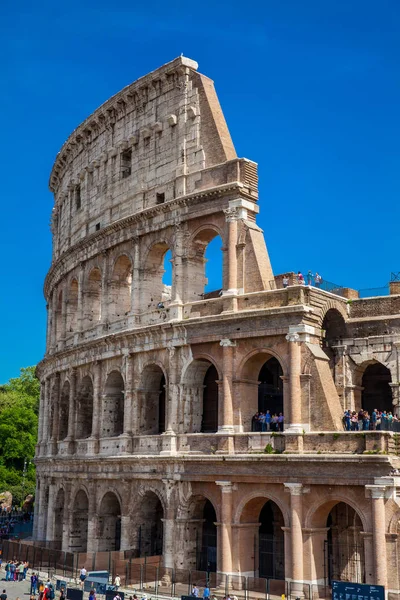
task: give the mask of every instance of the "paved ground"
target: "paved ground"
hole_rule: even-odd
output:
[[[4,574],[1,572],[2,578],[0,582],[0,594],[5,589],[8,597],[7,600],[16,600],[16,598],[20,598],[20,600],[29,600],[30,583],[28,581],[16,582],[6,582],[4,579]]]

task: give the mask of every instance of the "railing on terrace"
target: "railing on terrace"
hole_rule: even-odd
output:
[[[348,293],[349,287],[322,279],[322,281],[316,283],[314,275],[310,277],[305,274],[303,282],[299,281],[296,274],[288,272],[289,286],[296,285],[302,285],[314,287],[343,297],[348,297]],[[357,290],[358,292],[359,298],[385,296],[390,294],[389,282],[383,286],[374,288],[365,288]],[[284,288],[282,275],[274,279],[269,281],[269,286],[271,290]],[[393,281],[397,279],[392,279]]]

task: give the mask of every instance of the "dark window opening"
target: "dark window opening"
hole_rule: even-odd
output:
[[[215,524],[217,520],[215,510],[213,506],[209,500],[206,500],[203,510],[203,526],[202,524],[201,538],[197,533],[196,538],[197,569],[201,571],[216,572],[217,564],[217,528]]]
[[[203,398],[203,412],[201,428],[201,432],[206,433],[215,433],[218,429],[218,373],[214,365],[211,365],[208,369],[204,378],[203,387],[204,385]]]
[[[75,202],[76,210],[79,210],[81,207],[81,189],[80,185],[77,185],[75,188]]]
[[[274,413],[278,414],[283,411],[283,382],[281,378],[283,374],[283,372],[279,362],[275,357],[272,357],[264,364],[260,371],[258,378],[260,382],[258,389],[258,411],[265,413],[268,409],[272,416]]]
[[[161,204],[165,202],[165,193],[157,193],[156,196],[156,202],[157,204]]]
[[[101,224],[99,223],[97,223],[95,227],[96,231],[99,231],[101,227]]]
[[[129,150],[125,150],[121,155],[121,172],[122,178],[126,178],[130,176],[132,171],[132,151],[130,148]]]

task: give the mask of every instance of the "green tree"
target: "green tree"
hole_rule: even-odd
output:
[[[40,385],[35,373],[35,367],[21,368],[20,377],[11,379],[8,383],[0,386],[0,492],[9,491],[13,494],[14,502],[18,503],[22,502],[26,493],[34,493],[35,477],[35,469],[32,461],[34,454],[37,437]],[[23,485],[23,473],[25,460],[27,466]]]

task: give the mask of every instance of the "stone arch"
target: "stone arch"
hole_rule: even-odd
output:
[[[211,224],[205,225],[200,227],[194,232],[189,241],[187,259],[185,264],[186,272],[186,280],[189,284],[184,291],[184,302],[194,302],[202,299],[212,293],[206,291],[206,286],[208,282],[206,265],[207,261],[205,254],[208,246],[217,236],[221,239],[221,253],[224,246],[223,235],[219,228]],[[224,268],[222,265],[222,270],[221,287],[215,292],[219,292],[223,288],[224,276]]]
[[[131,310],[131,298],[132,276],[132,262],[127,254],[120,254],[115,260],[113,265],[111,277],[108,288],[109,302],[109,306],[108,317],[110,321],[127,316]]]
[[[79,439],[89,438],[92,433],[93,403],[93,385],[91,377],[89,375],[85,375],[82,379],[78,387],[78,391],[76,401],[77,406],[76,409],[77,413],[76,426],[76,438]]]
[[[305,528],[312,528],[325,527],[324,523],[326,522],[330,510],[338,503],[344,503],[349,505],[358,515],[361,521],[363,529],[366,533],[370,530],[367,524],[371,522],[367,515],[363,513],[352,498],[346,495],[335,493],[332,498],[319,499],[309,505],[305,517]]]
[[[176,558],[178,568],[182,568],[195,569],[201,571],[215,572],[217,568],[218,557],[217,528],[216,524],[219,520],[217,513],[219,506],[209,494],[201,492],[202,493],[192,495],[185,504],[178,509],[178,516],[180,529],[179,534],[182,542],[177,549]]]
[[[389,522],[389,525],[388,532],[394,534],[400,534],[400,510],[399,508],[392,516]]]
[[[255,549],[253,557],[251,552],[242,554],[240,561],[240,572],[255,571],[255,576],[278,580],[285,579],[285,556],[283,527],[289,522],[287,516],[282,508],[282,503],[277,497],[272,501],[270,495],[256,492],[243,499],[236,514],[239,523],[247,526],[238,529],[241,546]]]
[[[306,516],[306,528],[308,523],[311,528],[319,529],[322,533],[313,540],[314,547],[313,552],[314,568],[318,578],[328,576],[328,584],[333,579],[341,581],[354,581],[360,583],[365,583],[365,554],[363,533],[367,531],[365,516],[351,499],[335,495],[335,499],[330,499],[316,503],[310,508]],[[323,569],[326,562],[327,568]]]
[[[139,392],[140,401],[139,403],[140,409],[139,424],[140,434],[153,435],[165,432],[165,415],[166,405],[167,383],[166,372],[163,366],[157,362],[153,362],[147,364],[142,371]]]
[[[98,515],[99,522],[97,546],[98,551],[116,551],[120,550],[121,542],[121,501],[117,494],[113,491],[108,491],[103,496],[99,504]]]
[[[86,287],[84,293],[83,311],[84,313],[84,329],[86,329],[94,326],[101,321],[101,311],[102,289],[102,277],[101,270],[96,266],[91,269],[86,283]]]
[[[240,424],[244,431],[261,430],[261,424],[253,418],[256,413],[269,410],[271,414],[287,413],[285,404],[284,385],[283,380],[286,369],[285,363],[282,359],[274,350],[263,348],[249,352],[242,360],[238,369],[239,375],[238,379],[240,394]],[[267,430],[269,426],[265,425],[263,430]]]
[[[102,402],[102,422],[101,437],[114,437],[123,434],[124,418],[124,401],[125,387],[124,380],[121,374],[118,370],[113,370],[108,375],[106,380]]]
[[[208,433],[218,431],[218,406],[219,398],[218,387],[219,375],[216,367],[213,361],[202,358],[196,358],[187,366],[182,377],[182,412],[184,421],[183,426],[185,433],[194,433],[203,432]]]
[[[78,327],[78,309],[79,287],[78,280],[74,277],[70,282],[68,290],[67,303],[67,320],[66,327],[67,333],[71,333],[77,331]]]
[[[361,394],[361,408],[369,412],[370,415],[375,408],[382,411],[393,412],[393,395],[391,386],[392,378],[390,369],[382,363],[376,360],[372,360],[359,365],[356,371],[358,378],[362,377],[360,383],[362,389]]]
[[[65,530],[65,508],[66,500],[64,488],[60,487],[56,495],[54,506],[54,534],[53,538],[55,542],[56,542],[60,550],[64,538]]]
[[[68,436],[69,420],[69,411],[70,389],[70,384],[68,380],[65,380],[61,390],[60,396],[59,415],[58,417],[59,419],[58,436],[60,441],[64,440]]]
[[[162,496],[157,489],[147,487],[140,490],[138,501],[135,507],[135,513],[133,517],[133,526],[131,529],[131,547],[135,549],[138,557],[145,556],[161,555],[163,551],[163,521],[165,514],[165,508]]]
[[[328,312],[333,309],[340,313],[344,321],[346,322],[348,318],[347,307],[344,301],[342,302],[337,300],[329,299],[324,305],[321,309],[319,317],[319,326],[323,329],[323,322]]]
[[[88,527],[89,509],[89,502],[87,490],[80,488],[75,494],[71,509],[72,511],[72,518],[69,543],[69,548],[71,552],[86,552],[87,550]]]
[[[165,271],[164,266],[164,258],[168,251],[171,250],[173,260],[174,256],[174,252],[171,244],[163,240],[154,243],[150,246],[145,254],[144,265],[140,272],[141,307],[144,312],[148,312],[156,309],[158,304],[168,302],[171,298],[173,294],[171,287],[163,283],[163,276]],[[174,287],[174,269],[172,269],[172,279]]]

